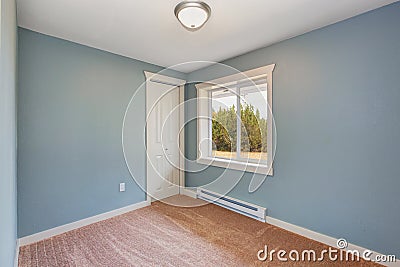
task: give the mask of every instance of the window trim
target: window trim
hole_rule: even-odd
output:
[[[260,77],[266,76],[267,90],[267,101],[269,108],[267,112],[269,118],[272,118],[272,100],[273,82],[272,75],[276,64],[271,64],[262,67],[223,77],[202,83],[196,84],[197,92],[197,114],[198,118],[197,123],[197,142],[198,146],[196,163],[237,170],[262,174],[270,176],[273,176],[273,158],[269,156],[269,152],[273,150],[273,119],[267,119],[267,151],[268,151],[266,164],[255,163],[251,161],[245,162],[232,159],[227,159],[211,156],[212,154],[210,142],[204,142],[200,143],[201,140],[211,140],[211,123],[209,123],[210,117],[211,102],[209,100],[211,95],[211,91],[219,87],[218,85],[233,85],[244,80],[253,79]],[[204,153],[201,151],[207,151]]]

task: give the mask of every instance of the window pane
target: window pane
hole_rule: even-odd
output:
[[[212,142],[213,140],[212,149],[212,156],[232,159],[236,158],[237,122],[237,98],[236,94],[232,91],[227,89],[225,90],[212,91]]]
[[[262,84],[257,86],[253,85],[240,88],[241,104],[241,150],[240,157],[245,159],[267,161],[267,113],[268,109],[267,104],[267,84]]]

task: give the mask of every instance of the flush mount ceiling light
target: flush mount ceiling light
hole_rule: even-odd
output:
[[[187,30],[191,31],[195,31],[201,28],[206,22],[209,18],[211,13],[211,8],[206,3],[199,1],[185,1],[178,4],[175,8],[175,15],[179,21]]]

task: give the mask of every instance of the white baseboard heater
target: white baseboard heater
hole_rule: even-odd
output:
[[[201,188],[197,188],[197,198],[207,201],[228,209],[247,216],[256,219],[260,221],[265,222],[266,214],[266,208],[262,207],[249,203],[226,196]]]

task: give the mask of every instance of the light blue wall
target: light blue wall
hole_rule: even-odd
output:
[[[400,146],[400,2],[377,10],[223,62],[242,71],[276,62],[274,74],[274,113],[277,129],[277,147],[274,169],[275,175],[267,180],[259,190],[251,194],[247,192],[251,174],[246,174],[239,184],[228,195],[267,207],[269,216],[331,236],[347,238],[349,242],[380,252],[395,254],[400,258],[400,215],[398,211],[400,180],[399,152]],[[212,167],[199,174],[186,173],[187,185],[194,186],[204,184],[214,179],[222,170],[218,168]],[[203,81],[223,75],[218,67],[209,67],[189,74],[188,81]],[[192,158],[196,156],[196,123],[187,126],[187,155]],[[195,97],[194,86],[186,86],[187,98]],[[191,117],[197,108],[187,107],[187,115]]]
[[[21,237],[145,200],[145,195],[130,176],[123,157],[121,141],[121,132],[124,113],[128,103],[135,90],[144,82],[144,70],[156,72],[163,68],[51,37],[19,28],[19,61],[18,172],[18,235]],[[143,148],[143,131],[135,131],[138,147],[134,150],[136,160],[135,173],[141,179],[145,174],[145,152]],[[143,129],[145,118],[145,96],[142,91],[139,95],[142,101],[136,101],[138,114],[134,123],[139,129]],[[126,192],[122,193],[118,191],[119,182],[126,182]],[[185,79],[183,74],[174,72],[170,74]]]
[[[15,253],[17,233],[17,221],[16,219],[17,209],[16,170],[16,85],[17,37],[16,14],[16,5],[14,0],[1,0],[1,16],[0,59],[0,266],[9,267],[13,266]]]

